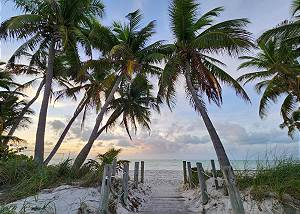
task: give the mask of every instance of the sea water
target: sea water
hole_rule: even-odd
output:
[[[183,160],[144,160],[145,168],[145,170],[182,170],[183,166]],[[251,170],[255,170],[257,167],[258,161],[256,160],[230,160],[231,164],[235,171],[236,170],[246,170],[244,169]],[[204,169],[206,170],[210,170],[211,168],[211,161],[209,160],[186,160],[184,161],[191,162],[192,167],[196,167],[196,163],[198,162],[202,163]],[[130,169],[133,170],[134,166],[134,162],[141,161],[139,160],[132,160],[134,159],[128,161],[130,161]],[[215,164],[217,169],[219,169],[219,164],[217,160],[215,160]]]

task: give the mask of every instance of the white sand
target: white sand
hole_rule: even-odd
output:
[[[232,213],[232,210],[230,201],[229,196],[225,196],[223,188],[218,190],[215,189],[214,184],[214,180],[215,179],[211,178],[207,180],[207,189],[209,196],[209,201],[207,205],[202,206],[201,200],[201,194],[199,189],[191,190],[183,190],[182,195],[186,198],[186,202],[189,206],[193,210],[199,214],[204,209],[206,214],[225,214]],[[244,207],[246,214],[265,214],[284,213],[283,208],[277,200],[271,198],[263,201],[259,203],[251,199],[250,193],[249,191],[245,191],[241,193]],[[219,184],[223,185],[222,179],[219,179]]]
[[[223,194],[223,189],[215,190],[214,186],[214,181],[212,178],[207,180],[207,184],[209,197],[209,203],[203,207],[201,203],[201,196],[199,189],[189,190],[185,190],[182,185],[182,171],[162,170],[155,170],[149,171],[145,170],[145,184],[140,186],[139,190],[129,190],[129,196],[131,199],[129,202],[129,208],[135,211],[138,206],[140,211],[144,207],[149,206],[151,194],[151,188],[156,191],[169,191],[166,189],[176,189],[185,199],[185,204],[188,209],[197,213],[201,213],[205,208],[205,213],[210,214],[227,214],[232,212],[229,197]],[[41,192],[36,196],[29,197],[9,204],[15,206],[17,211],[24,211],[31,214],[43,213],[52,214],[77,214],[80,207],[86,207],[90,212],[88,213],[95,213],[98,207],[100,195],[98,188],[86,188],[70,186],[61,186],[51,190],[45,190]],[[247,214],[261,214],[284,213],[283,208],[278,202],[277,200],[271,199],[265,200],[261,203],[258,203],[251,199],[249,191],[242,192],[242,198],[244,202],[244,207]],[[117,204],[117,214],[128,214],[132,212],[122,207],[121,204]],[[168,188],[162,188],[164,183]],[[219,179],[219,183],[222,184],[222,179]],[[132,183],[130,183],[130,187],[132,187]]]
[[[54,189],[42,190],[38,195],[19,200],[8,205],[9,206],[14,206],[17,212],[32,214],[67,214],[90,213],[97,213],[97,209],[99,208],[99,204],[100,192],[98,188],[89,188],[70,186],[65,185]],[[130,199],[128,203],[130,209],[137,210],[133,207],[138,206],[147,201],[147,197],[150,193],[149,187],[145,185],[140,185],[139,189],[129,189],[129,195]],[[117,207],[117,213],[123,214],[132,213],[122,207],[120,202]],[[132,183],[130,183],[129,187],[132,187]],[[85,212],[80,212],[81,210],[85,210]],[[116,199],[114,202],[116,203]]]

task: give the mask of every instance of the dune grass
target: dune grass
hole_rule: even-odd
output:
[[[0,160],[0,190],[3,194],[0,194],[0,204],[6,204],[28,196],[35,195],[43,189],[55,188],[61,185],[74,185],[72,184],[83,186],[99,186],[102,176],[104,165],[111,162],[119,154],[120,150],[111,149],[102,155],[99,155],[96,160],[90,160],[86,163],[77,171],[72,171],[72,161],[68,159],[56,165],[42,166],[38,164],[30,157],[22,155],[17,155],[11,158],[3,160]]]
[[[240,172],[237,173],[237,182],[240,189],[251,188],[251,194],[255,200],[262,200],[267,197],[271,194],[275,194],[275,197],[281,200],[284,194],[288,194],[294,198],[300,200],[300,161],[292,158],[286,158],[284,159],[278,159],[270,161],[263,161],[258,162],[257,171],[252,173],[248,171]]]

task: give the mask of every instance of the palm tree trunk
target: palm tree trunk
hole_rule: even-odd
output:
[[[14,133],[18,127],[19,124],[23,118],[27,111],[30,107],[38,98],[43,87],[45,83],[45,82],[43,79],[39,86],[34,97],[31,99],[23,109],[21,113],[11,128],[8,134],[7,133],[7,137],[9,137],[13,136]],[[3,141],[4,145],[7,145],[9,141],[9,138]]]
[[[73,165],[73,169],[75,170],[79,169],[86,159],[91,149],[94,142],[97,138],[99,136],[98,134],[98,130],[103,119],[105,113],[108,107],[114,96],[114,95],[118,88],[122,80],[122,75],[120,75],[117,79],[112,89],[101,110],[96,119],[96,122],[93,129],[89,139],[87,143],[80,152],[76,158]]]
[[[190,66],[188,63],[185,74],[187,86],[191,93],[194,101],[195,102],[195,106],[200,113],[211,138],[213,145],[217,155],[221,170],[222,170],[229,195],[234,214],[243,214],[245,213],[242,200],[241,199],[239,191],[237,187],[234,172],[221,141],[208,115],[206,110],[202,104],[200,99],[198,98],[197,93],[194,87],[193,87],[190,75]]]
[[[67,134],[73,123],[80,113],[81,113],[85,106],[86,102],[84,101],[85,97],[80,103],[78,107],[76,109],[72,117],[63,131],[55,146],[54,147],[44,162],[44,165],[48,165],[48,164],[54,156],[60,147]]]
[[[192,84],[192,82],[190,76],[190,68],[188,64],[187,70],[185,74],[187,86],[189,89],[191,93],[197,109],[200,113],[202,117],[209,134],[211,139],[218,158],[219,163],[221,168],[225,167],[226,166],[231,166],[231,165],[221,141],[217,133],[215,128],[212,123],[208,115],[206,110],[198,97],[197,93]]]
[[[54,64],[55,52],[55,40],[53,39],[50,44],[49,49],[48,62],[48,66],[46,76],[44,92],[43,98],[39,115],[38,125],[36,135],[35,149],[34,158],[35,161],[41,164],[43,163],[44,155],[44,142],[46,123],[47,114],[49,101],[51,90],[53,75]]]

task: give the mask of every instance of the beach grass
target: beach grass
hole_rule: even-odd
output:
[[[252,197],[257,200],[262,200],[272,194],[278,199],[281,200],[285,193],[296,199],[300,200],[300,161],[292,158],[287,158],[285,159],[278,159],[270,161],[259,161],[258,163],[256,172],[244,171],[240,171],[236,173],[237,177],[237,182],[240,189],[245,189],[250,188]]]
[[[22,198],[34,195],[44,189],[54,188],[63,185],[75,185],[89,187],[99,186],[102,179],[104,165],[111,163],[113,159],[117,157],[121,150],[109,149],[105,154],[99,154],[97,160],[89,160],[78,170],[74,171],[72,167],[72,159],[67,159],[58,164],[46,166],[37,164],[31,157],[23,155],[15,155],[12,157],[4,160],[0,160],[0,189],[2,194],[0,194],[0,204],[6,204]]]

